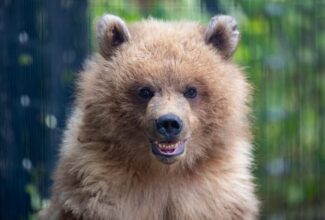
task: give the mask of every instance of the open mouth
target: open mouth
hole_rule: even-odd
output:
[[[153,154],[158,156],[170,158],[168,157],[175,157],[180,155],[184,152],[185,148],[185,139],[184,141],[168,142],[164,142],[152,141],[152,150]]]

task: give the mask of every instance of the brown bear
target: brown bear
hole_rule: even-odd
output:
[[[97,38],[100,52],[88,61],[84,71],[79,76],[74,112],[68,124],[60,154],[60,158],[54,177],[53,194],[49,206],[40,213],[40,219],[125,220],[197,220],[220,219],[256,219],[258,214],[258,202],[255,196],[253,178],[250,170],[252,163],[252,138],[249,119],[250,110],[249,105],[251,89],[242,70],[230,60],[237,46],[240,37],[236,21],[232,16],[220,15],[212,18],[206,28],[195,22],[165,22],[153,19],[149,19],[127,26],[121,18],[111,15],[104,15],[97,24]]]

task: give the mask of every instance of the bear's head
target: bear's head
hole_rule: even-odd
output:
[[[148,165],[153,163],[164,164],[180,165],[191,168],[203,161],[231,156],[234,141],[239,141],[250,137],[247,116],[249,110],[247,104],[250,88],[241,70],[230,59],[237,46],[239,39],[239,33],[235,19],[229,16],[222,15],[213,17],[206,27],[194,22],[166,22],[150,19],[128,26],[121,18],[111,15],[105,15],[97,23],[97,38],[99,46],[99,54],[87,64],[87,69],[82,73],[79,82],[77,103],[83,114],[82,128],[79,137],[79,141],[89,143],[102,143],[102,153],[108,155],[111,160],[122,161],[128,163]]]

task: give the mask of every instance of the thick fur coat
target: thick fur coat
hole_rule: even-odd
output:
[[[40,213],[40,219],[53,220],[63,219],[124,220],[175,220],[242,219],[256,219],[258,212],[258,202],[254,194],[254,184],[250,169],[252,164],[252,139],[249,120],[249,105],[251,89],[242,70],[230,60],[237,46],[239,35],[236,22],[232,17],[224,15],[213,17],[206,28],[194,22],[166,22],[150,19],[128,26],[118,17],[111,15],[104,15],[97,24],[97,35],[100,52],[87,62],[85,69],[80,74],[77,87],[75,107],[66,130],[58,164],[54,177],[54,183],[50,205]],[[171,119],[160,118],[172,115]]]

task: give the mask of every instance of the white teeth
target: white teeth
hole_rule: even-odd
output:
[[[178,146],[180,142],[168,144],[169,143],[158,143],[157,141],[153,142],[160,148],[165,149],[174,149],[178,147],[176,146]]]

